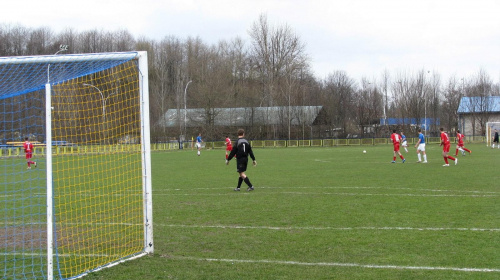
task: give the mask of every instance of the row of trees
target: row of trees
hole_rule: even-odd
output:
[[[422,69],[409,73],[384,71],[378,79],[363,78],[357,81],[332,65],[332,73],[320,80],[311,73],[310,62],[304,43],[289,25],[271,26],[266,16],[262,15],[248,28],[249,43],[238,37],[228,41],[222,40],[215,44],[208,44],[197,38],[180,39],[169,35],[158,41],[143,37],[135,38],[126,30],[113,31],[93,30],[78,32],[70,28],[57,34],[45,27],[34,29],[21,26],[0,25],[0,56],[42,55],[55,54],[61,44],[70,45],[66,53],[87,53],[143,50],[148,51],[151,111],[151,128],[153,141],[162,141],[179,135],[187,131],[187,135],[196,135],[198,131],[202,131],[207,139],[221,139],[225,133],[234,134],[234,128],[219,127],[212,123],[214,108],[281,106],[285,108],[292,106],[324,106],[314,125],[290,126],[292,115],[283,114],[284,120],[278,125],[254,124],[246,128],[254,139],[346,137],[387,137],[391,127],[380,125],[380,119],[393,118],[440,119],[440,126],[452,130],[458,126],[457,111],[461,97],[500,95],[500,85],[494,83],[487,73],[481,70],[474,76],[460,78],[452,77],[443,82],[439,74]],[[183,119],[179,119],[178,126],[165,128],[158,122],[168,109],[177,109],[179,113],[184,107],[191,108],[203,108],[206,113],[206,123],[201,127],[184,127]],[[409,124],[403,124],[401,129],[410,130]],[[480,126],[474,134],[485,133]],[[437,131],[437,127],[431,127],[428,131]]]

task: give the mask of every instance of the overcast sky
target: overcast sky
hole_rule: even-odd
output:
[[[310,58],[313,72],[320,79],[337,70],[342,70],[358,81],[362,77],[379,80],[382,72],[386,69],[391,73],[413,73],[422,70],[440,73],[443,79],[469,77],[477,74],[481,68],[488,73],[494,82],[500,81],[500,1],[492,0],[298,0],[256,0],[252,1],[228,0],[89,0],[83,1],[37,0],[19,0],[15,1],[1,1],[0,24],[20,24],[26,27],[49,27],[57,33],[68,27],[81,31],[92,29],[111,31],[126,29],[136,37],[144,36],[151,39],[160,40],[166,36],[174,36],[180,39],[197,36],[209,44],[238,37],[249,43],[248,30],[263,12],[272,26],[288,24],[306,45],[306,51]]]

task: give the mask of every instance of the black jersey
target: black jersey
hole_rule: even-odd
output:
[[[238,138],[233,146],[233,148],[230,153],[228,157],[228,160],[232,159],[235,155],[237,159],[245,158],[249,158],[248,157],[249,154],[253,161],[254,159],[255,161],[255,157],[252,150],[250,143],[244,138]]]

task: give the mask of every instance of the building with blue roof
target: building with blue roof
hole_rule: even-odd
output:
[[[458,128],[466,135],[475,136],[484,135],[486,123],[491,122],[500,122],[500,96],[480,96],[476,97],[462,97],[457,111],[458,117]]]

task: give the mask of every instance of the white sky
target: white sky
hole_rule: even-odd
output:
[[[500,79],[500,1],[494,0],[300,0],[256,0],[250,1],[232,0],[107,0],[65,1],[55,0],[20,0],[16,1],[4,1],[0,6],[0,24],[20,24],[27,27],[49,27],[56,33],[68,27],[81,31],[92,29],[112,31],[126,29],[137,38],[144,36],[151,39],[160,40],[166,36],[174,36],[180,39],[199,36],[206,44],[240,37],[249,45],[248,31],[261,13],[265,13],[272,26],[288,24],[306,45],[306,51],[311,59],[312,71],[320,79],[337,70],[342,70],[359,81],[361,77],[378,80],[385,68],[393,75],[400,73],[412,73],[423,70],[441,74],[443,80],[453,75],[458,78],[475,76],[482,68],[497,83]]]

